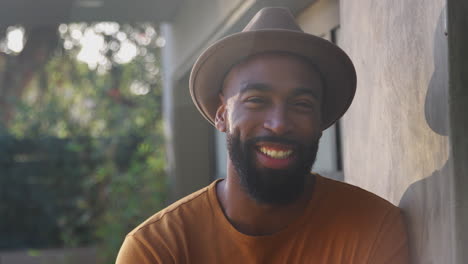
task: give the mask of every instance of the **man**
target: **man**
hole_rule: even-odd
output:
[[[407,240],[400,210],[386,201],[366,191],[350,185],[330,180],[309,172],[315,159],[322,131],[334,123],[347,110],[355,93],[356,79],[354,67],[343,51],[326,40],[303,33],[288,10],[280,8],[267,8],[260,11],[242,32],[226,37],[210,47],[199,57],[191,73],[190,88],[193,100],[203,116],[219,130],[226,133],[229,157],[227,164],[227,177],[175,203],[151,217],[127,236],[117,259],[117,264],[136,263],[375,263],[408,263]]]

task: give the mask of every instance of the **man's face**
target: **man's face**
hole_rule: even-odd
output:
[[[259,202],[273,204],[283,204],[292,202],[302,194],[306,176],[308,175],[315,159],[319,139],[321,135],[321,112],[322,84],[319,73],[306,61],[295,56],[275,53],[266,53],[251,57],[234,67],[226,77],[221,97],[222,103],[216,114],[215,122],[218,129],[227,133],[229,157],[239,176],[241,184],[250,196]]]

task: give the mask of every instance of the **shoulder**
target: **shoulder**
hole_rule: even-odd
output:
[[[212,207],[209,192],[215,187],[216,181],[208,186],[181,199],[150,217],[130,232],[126,237],[120,249],[117,264],[138,263],[174,263],[184,255],[182,251],[186,248],[188,239],[197,230],[203,229],[204,224],[210,216],[210,212]]]
[[[327,179],[323,179],[330,195],[337,198],[332,200],[337,204],[340,211],[339,216],[341,219],[335,222],[337,229],[347,231],[352,241],[359,241],[365,250],[366,263],[409,263],[408,242],[407,231],[402,212],[399,208],[388,201],[370,192],[350,184],[335,181]]]
[[[399,211],[399,208],[383,198],[375,194],[356,186],[347,183],[334,180],[317,175],[318,188],[323,197],[327,197],[328,201],[332,203],[337,203],[355,210],[368,210],[372,209],[372,211]]]
[[[350,232],[358,234],[360,239],[367,237],[370,241],[374,239],[385,230],[398,230],[399,234],[403,228],[403,216],[401,210],[396,206],[375,194],[353,185],[318,176],[317,179],[317,203],[316,210],[322,214],[325,219],[323,219],[323,225],[335,230],[339,230],[343,232]]]
[[[318,176],[317,187],[319,196],[318,200],[320,211],[326,211],[327,220],[325,224],[336,230],[349,230],[358,235],[359,239],[368,239],[369,245],[375,244],[378,240],[393,237],[397,240],[405,241],[406,235],[402,212],[399,208],[388,201],[375,194],[353,185],[333,180]]]
[[[169,224],[173,225],[182,224],[181,222],[186,221],[193,214],[199,214],[211,208],[210,199],[208,194],[209,190],[215,186],[216,182],[213,183],[175,202],[150,217],[135,228],[127,235],[137,236],[145,232],[153,230],[160,225],[165,225]]]

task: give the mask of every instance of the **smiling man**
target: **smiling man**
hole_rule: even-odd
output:
[[[378,263],[408,263],[407,239],[400,210],[381,198],[357,187],[327,179],[311,172],[322,131],[343,115],[351,103],[356,87],[356,75],[352,63],[342,50],[328,41],[302,32],[289,11],[281,8],[267,8],[260,11],[242,32],[224,38],[205,50],[195,63],[190,80],[190,89],[193,100],[203,116],[220,131],[226,133],[229,158],[227,162],[227,177],[173,204],[154,215],[131,232],[126,238],[117,259],[117,264],[136,263]]]
[[[234,175],[219,183],[219,194],[224,196],[228,193],[224,188],[233,184],[232,180],[238,181],[250,197],[263,204],[289,204],[296,200],[304,191],[304,187],[312,182],[307,177],[310,171],[318,149],[318,141],[322,133],[321,126],[321,97],[323,86],[320,76],[315,67],[303,58],[288,53],[266,52],[251,56],[234,66],[225,79],[220,95],[221,104],[217,111],[215,118],[215,123],[218,130],[227,133],[228,149],[230,159],[228,163],[228,175]]]

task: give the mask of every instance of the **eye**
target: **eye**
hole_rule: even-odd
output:
[[[268,98],[267,98],[263,96],[247,96],[243,101],[244,104],[247,109],[256,110],[264,109],[268,104],[269,102]]]
[[[243,101],[246,103],[250,105],[260,105],[266,103],[266,99],[262,97],[256,96],[252,96],[247,98]]]
[[[293,101],[293,105],[300,108],[307,109],[313,109],[315,106],[314,102],[309,100],[298,100],[294,102]]]

